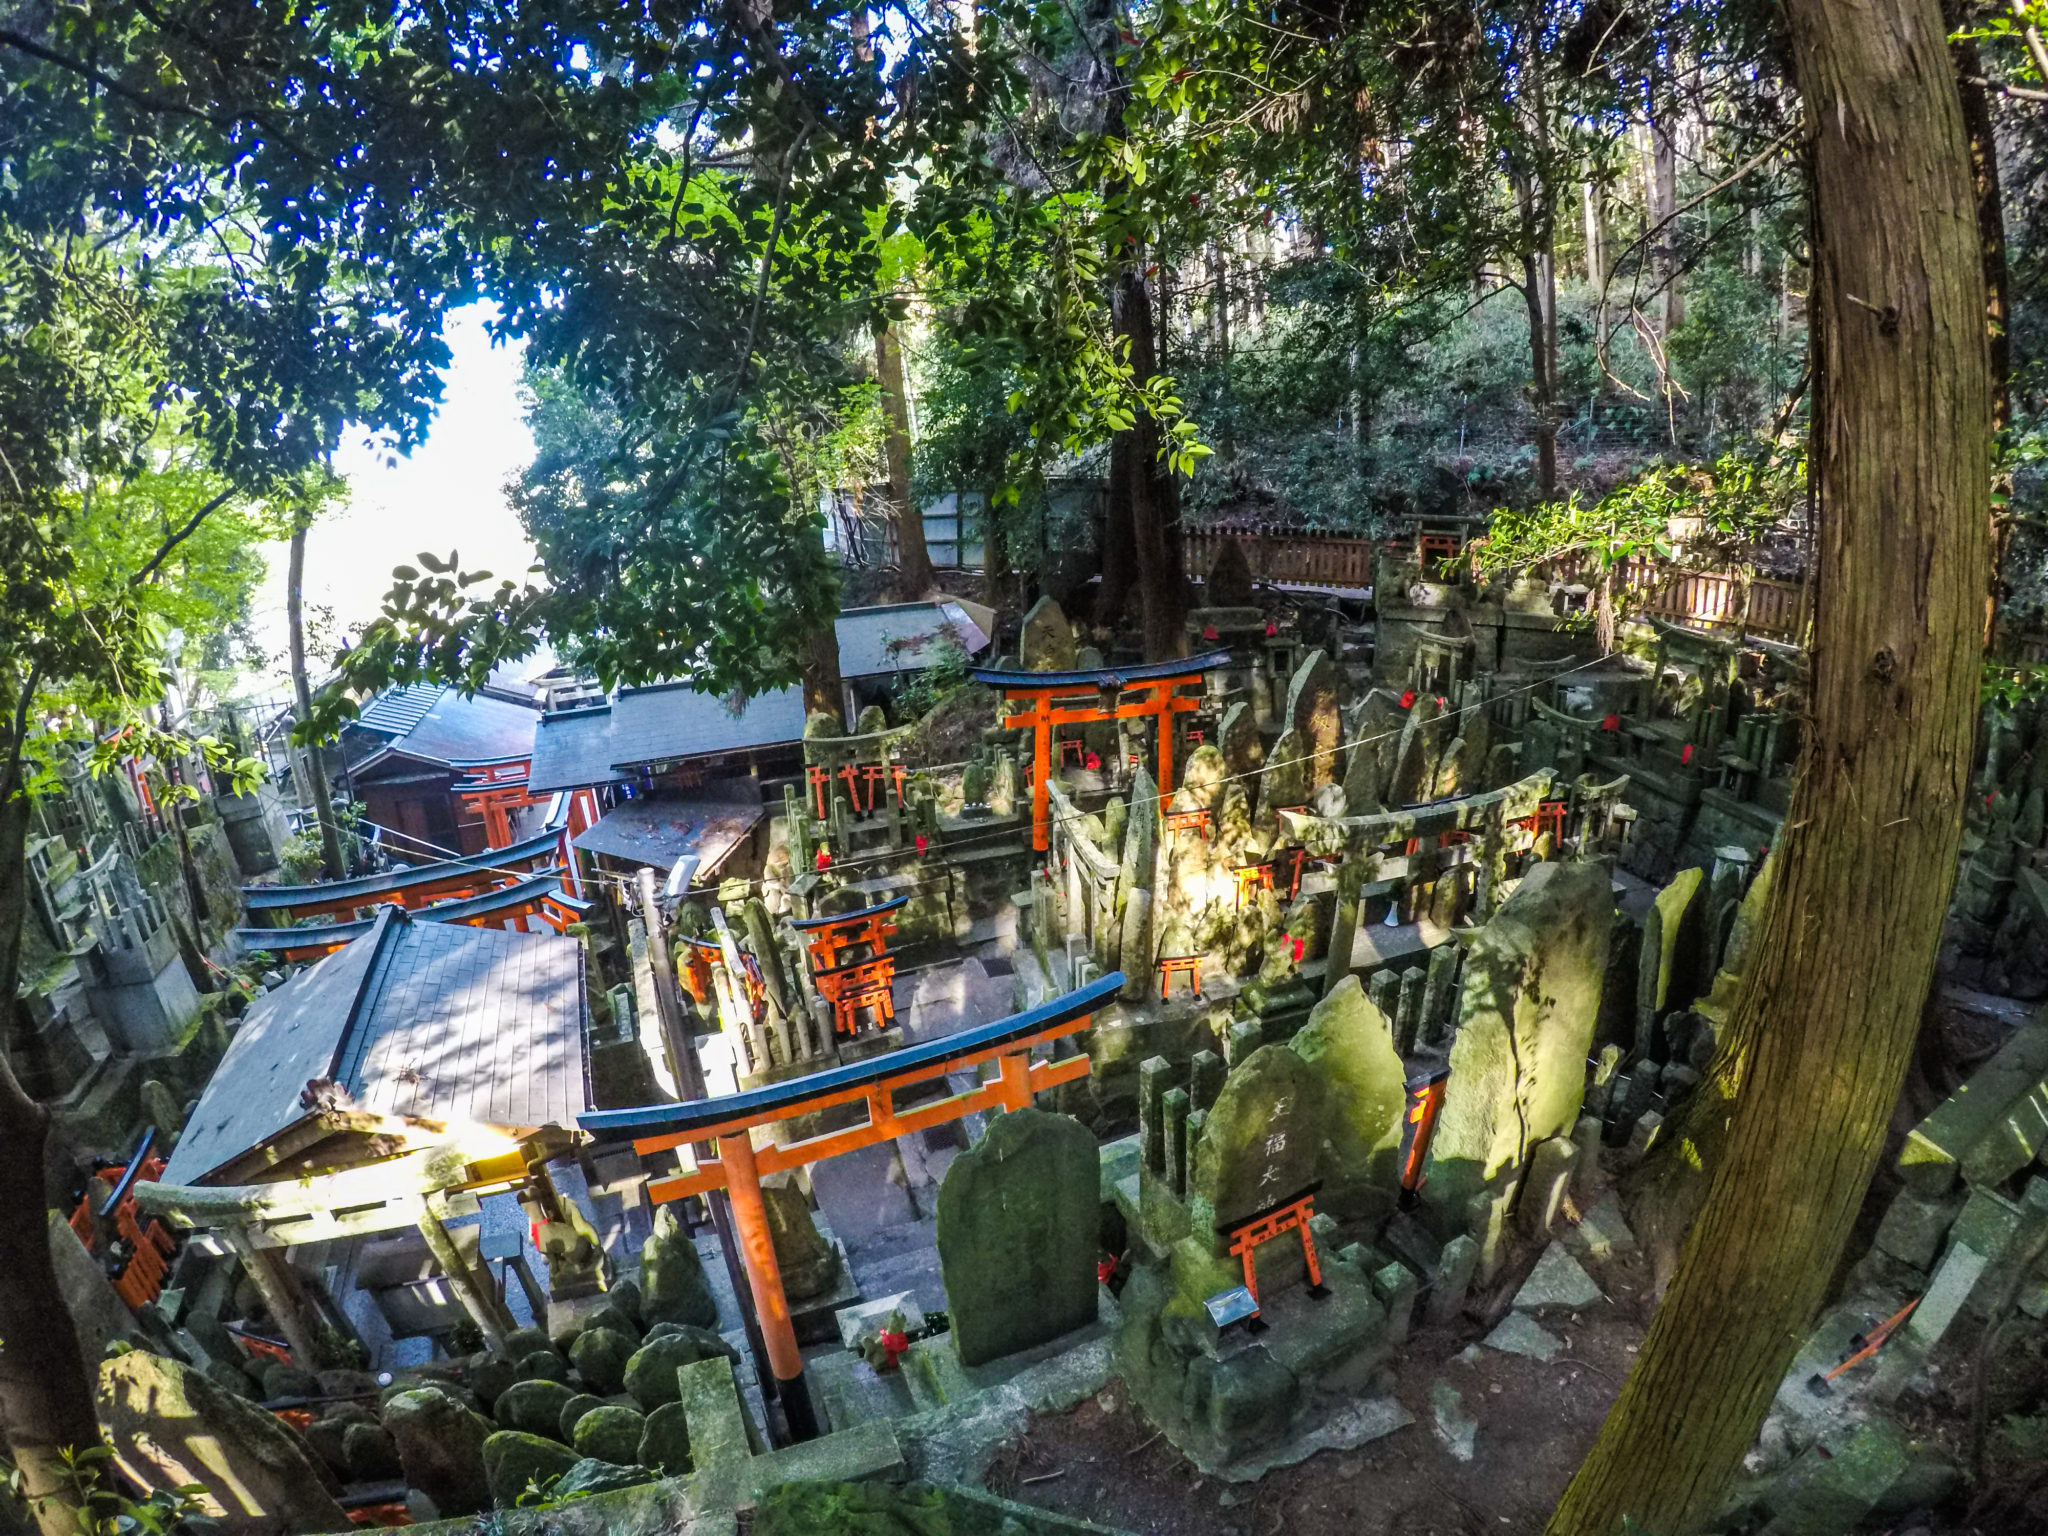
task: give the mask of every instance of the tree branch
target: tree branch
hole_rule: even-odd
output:
[[[20,770],[25,743],[26,721],[41,681],[41,661],[32,663],[17,701],[12,721],[12,732],[4,768],[0,770],[0,806],[4,806],[19,790]]]
[[[227,502],[235,493],[232,486],[202,505],[180,529],[166,538],[146,564],[129,579],[130,589],[140,586],[153,576],[166,558],[183,542],[192,535],[209,515]]]

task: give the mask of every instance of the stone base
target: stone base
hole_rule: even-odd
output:
[[[1146,1264],[1135,1271],[1123,1294],[1115,1348],[1118,1369],[1151,1422],[1205,1473],[1250,1478],[1336,1441],[1305,1441],[1297,1456],[1283,1450],[1314,1429],[1339,1399],[1349,1401],[1363,1391],[1391,1352],[1386,1315],[1366,1276],[1348,1262],[1326,1257],[1322,1272],[1329,1294],[1318,1300],[1298,1286],[1264,1291],[1263,1332],[1251,1335],[1240,1324],[1219,1336],[1198,1303],[1176,1294],[1166,1270]],[[1379,1414],[1377,1434],[1400,1426],[1392,1415]]]

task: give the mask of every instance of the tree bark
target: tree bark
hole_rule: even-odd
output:
[[[1159,458],[1161,436],[1156,420],[1141,414],[1132,430],[1118,435],[1129,440],[1123,467],[1128,483],[1131,534],[1139,589],[1146,660],[1163,660],[1185,655],[1186,586],[1178,555],[1178,491],[1170,471]],[[1149,292],[1141,270],[1127,268],[1117,280],[1112,306],[1117,332],[1129,342],[1129,363],[1137,378],[1144,381],[1158,372]]]
[[[828,620],[824,626],[807,636],[805,652],[799,664],[806,714],[826,713],[850,730],[852,722],[843,720],[842,680],[835,622]]]
[[[1678,205],[1676,149],[1674,125],[1666,112],[1655,112],[1650,123],[1649,214],[1653,225],[1661,225],[1652,247],[1652,276],[1658,292],[1659,333],[1667,337],[1684,322],[1684,305],[1677,252],[1678,230],[1675,214]]]
[[[1812,137],[1815,264],[1811,292],[1818,556],[1811,726],[1759,934],[1732,1022],[1753,1043],[1722,1156],[1636,1365],[1595,1446],[1548,1524],[1549,1536],[1612,1536],[1629,1517],[1638,1529],[1683,1536],[1714,1515],[1821,1301],[1863,1199],[1913,1046],[1954,878],[1977,713],[1982,604],[1987,583],[1991,389],[1985,337],[1985,291],[1967,139],[1937,0],[1790,0],[1791,50]]]
[[[2001,438],[2010,424],[2009,268],[1996,135],[1976,41],[1967,39],[1952,43],[1960,101],[1969,143],[1976,197],[1978,231],[1987,293],[1987,326],[1993,402],[1991,422],[1994,435]],[[1987,651],[1994,656],[2000,653],[1998,609],[2010,589],[2003,573],[2014,523],[2008,505],[1992,510],[1992,582],[1987,598],[1985,626]],[[2001,489],[2010,493],[2010,474],[2001,470]]]
[[[303,515],[295,521],[290,547],[287,590],[287,610],[290,666],[296,706],[301,721],[311,717],[311,692],[306,662],[303,619],[303,582],[306,542],[311,520]],[[341,880],[346,872],[320,743],[308,742],[303,750],[319,835],[324,876],[330,880]]]
[[[905,599],[921,598],[934,587],[934,574],[925,539],[922,513],[912,493],[910,465],[911,445],[907,397],[898,327],[892,322],[876,333],[876,367],[888,421],[885,442],[888,494],[898,533],[898,566],[901,589]]]
[[[42,1531],[49,1536],[75,1536],[78,1522],[56,1454],[62,1449],[97,1446],[100,1436],[86,1367],[53,1266],[46,1213],[44,1174],[48,1145],[48,1113],[26,1093],[5,1057],[0,1055],[0,1273],[7,1278],[0,1285],[0,1423]],[[22,934],[28,901],[25,842],[31,807],[26,794],[16,791],[0,799],[0,981],[11,1004],[17,986]]]
[[[1531,402],[1535,417],[1538,494],[1541,501],[1553,500],[1557,493],[1557,343],[1554,257],[1548,249],[1524,255],[1524,291],[1529,325],[1531,368]]]

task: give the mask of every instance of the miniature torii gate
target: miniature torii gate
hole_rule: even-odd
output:
[[[485,824],[487,849],[502,849],[513,844],[509,813],[531,806],[545,804],[553,797],[549,794],[533,795],[529,789],[531,754],[506,759],[465,761],[451,764],[465,775],[453,788],[467,809],[481,817]]]
[[[988,1109],[1015,1111],[1029,1106],[1036,1094],[1087,1075],[1091,1064],[1085,1052],[1059,1061],[1033,1061],[1032,1047],[1083,1031],[1095,1010],[1117,998],[1125,979],[1118,971],[1026,1012],[897,1051],[734,1095],[578,1115],[580,1129],[604,1142],[629,1136],[641,1156],[683,1148],[684,1172],[648,1182],[648,1196],[659,1203],[722,1189],[728,1190],[763,1344],[795,1437],[808,1439],[815,1429],[799,1352],[761,1192],[760,1177],[839,1155]],[[866,1123],[781,1145],[754,1146],[751,1129],[841,1105],[866,1103]],[[896,1091],[994,1061],[997,1074],[972,1090],[898,1111],[893,1100]],[[711,1160],[685,1150],[716,1139],[718,1156]]]
[[[1203,673],[1231,664],[1228,650],[1218,650],[1187,658],[1124,667],[1045,672],[986,668],[969,669],[973,679],[1001,690],[1006,703],[1029,700],[1030,709],[1005,715],[1005,727],[1034,731],[1033,788],[1033,846],[1039,853],[1049,850],[1049,780],[1052,770],[1051,741],[1054,726],[1157,717],[1156,777],[1163,798],[1173,794],[1173,716],[1198,709],[1200,701],[1180,694],[1180,688],[1200,683]],[[1093,704],[1079,702],[1091,691],[1097,698]],[[1126,690],[1138,696],[1125,703]]]

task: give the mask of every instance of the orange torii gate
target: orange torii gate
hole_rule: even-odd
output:
[[[817,1432],[761,1190],[761,1176],[840,1155],[984,1110],[1014,1111],[1029,1106],[1037,1093],[1086,1076],[1091,1064],[1085,1052],[1057,1061],[1031,1059],[1034,1047],[1083,1031],[1095,1010],[1115,1000],[1125,980],[1119,971],[1020,1014],[875,1057],[721,1098],[580,1114],[579,1127],[603,1142],[629,1138],[641,1156],[685,1148],[683,1173],[649,1181],[648,1196],[658,1203],[723,1189],[728,1192],[764,1350],[795,1439],[808,1439]],[[785,1144],[754,1145],[752,1129],[850,1103],[866,1105],[866,1123]],[[995,1075],[970,1091],[898,1110],[893,1095],[906,1087],[995,1062]],[[704,1154],[711,1140],[718,1142],[715,1161]]]
[[[1220,649],[1184,659],[1147,663],[1127,667],[1045,672],[986,668],[969,669],[973,679],[1001,690],[1006,703],[1029,700],[1029,710],[1009,713],[1002,722],[1010,729],[1032,729],[1035,738],[1032,774],[1033,847],[1041,853],[1049,849],[1049,781],[1052,770],[1052,734],[1054,726],[1157,717],[1156,777],[1163,798],[1173,791],[1173,716],[1198,709],[1199,700],[1182,695],[1179,689],[1200,683],[1204,672],[1230,665],[1230,652]],[[1079,701],[1093,693],[1093,704]],[[1126,692],[1137,696],[1125,703]]]
[[[512,844],[510,813],[529,806],[547,804],[552,794],[533,795],[528,789],[531,754],[512,758],[458,762],[451,765],[466,775],[453,788],[465,808],[481,817],[485,824],[487,849],[502,849]]]

